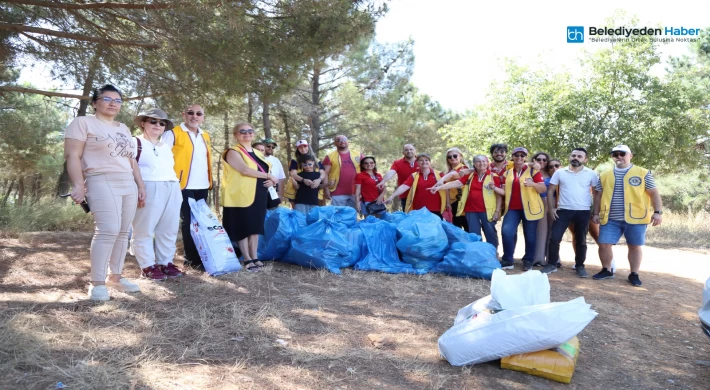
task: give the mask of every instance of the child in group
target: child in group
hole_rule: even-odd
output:
[[[314,171],[316,162],[312,155],[302,155],[299,159],[302,171],[298,173],[300,180],[291,179],[296,190],[295,204],[294,209],[307,215],[313,208],[318,207],[318,199],[319,187],[323,179],[324,173],[323,169],[319,172]]]

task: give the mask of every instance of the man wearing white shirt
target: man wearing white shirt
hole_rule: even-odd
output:
[[[205,113],[201,105],[191,104],[182,113],[184,122],[170,131],[166,131],[161,140],[172,147],[175,163],[175,171],[180,183],[183,200],[180,213],[182,234],[185,256],[185,266],[204,271],[204,267],[198,253],[190,232],[191,215],[188,198],[192,198],[197,201],[208,198],[208,190],[212,188],[211,155],[209,134],[200,128],[205,118]]]
[[[278,184],[277,188],[280,200],[284,200],[284,181],[286,177],[283,167],[280,161],[274,156],[274,152],[278,144],[271,138],[267,138],[261,141],[265,147],[265,154],[266,158],[271,164],[271,172],[278,180]]]
[[[587,151],[583,148],[575,148],[569,156],[569,167],[557,170],[552,176],[548,190],[548,209],[554,221],[551,230],[551,235],[549,243],[548,264],[540,271],[549,274],[557,271],[556,265],[559,261],[559,249],[561,240],[568,226],[573,222],[575,233],[575,270],[578,277],[587,278],[587,273],[584,267],[587,251],[586,238],[591,217],[592,197],[592,191],[599,181],[598,175],[592,170],[584,166],[587,161]],[[557,190],[557,199],[554,195]],[[559,199],[558,205],[554,203]]]

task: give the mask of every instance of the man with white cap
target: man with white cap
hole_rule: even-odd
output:
[[[599,256],[603,267],[601,271],[592,277],[596,280],[613,278],[614,274],[609,270],[613,256],[612,245],[616,245],[623,233],[626,240],[631,273],[628,277],[629,282],[634,286],[642,286],[638,273],[642,259],[642,247],[645,243],[646,230],[649,223],[656,227],[662,223],[662,202],[653,177],[649,170],[631,164],[632,153],[628,145],[618,145],[611,150],[611,156],[615,164],[614,169],[602,173],[596,188],[592,221],[597,224],[601,223],[599,239]]]

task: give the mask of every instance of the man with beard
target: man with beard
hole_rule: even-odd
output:
[[[507,158],[508,145],[500,143],[502,144],[495,144],[491,145],[490,150],[492,160],[490,164],[490,169],[492,174],[496,175],[501,176],[509,169],[513,167],[513,161],[508,161]]]
[[[584,267],[587,248],[586,241],[592,204],[591,190],[597,186],[599,179],[594,171],[584,166],[587,161],[587,150],[580,147],[573,150],[569,157],[569,167],[557,170],[550,179],[550,185],[548,189],[548,210],[553,220],[549,244],[548,263],[540,272],[549,274],[557,271],[557,264],[559,260],[559,250],[562,237],[569,224],[574,223],[575,270],[578,277],[587,278],[587,273]],[[557,190],[557,205],[554,195]]]
[[[628,256],[631,272],[628,277],[629,282],[634,286],[642,286],[638,273],[642,259],[642,247],[645,243],[646,230],[649,223],[656,227],[662,223],[662,201],[651,171],[631,164],[632,153],[629,147],[625,145],[618,145],[610,151],[615,164],[614,169],[602,173],[595,189],[593,223],[601,224],[599,239],[599,256],[603,267],[601,271],[592,277],[596,280],[613,278],[614,274],[610,270],[613,255],[612,246],[616,244],[623,233],[628,249]]]
[[[271,138],[267,138],[261,141],[265,149],[264,153],[267,161],[271,162],[271,172],[278,180],[277,188],[279,196],[279,199],[284,200],[284,179],[286,178],[284,170],[282,165],[278,158],[274,157],[274,152],[277,147],[277,143]]]
[[[378,190],[383,191],[387,182],[397,175],[397,189],[411,176],[420,170],[419,164],[416,163],[416,150],[413,144],[405,144],[403,148],[403,158],[393,162],[389,171],[384,176],[382,181],[377,186]],[[404,211],[409,190],[400,195],[401,209]]]
[[[337,135],[334,140],[337,150],[327,155],[323,162],[324,169],[328,182],[325,188],[324,193],[326,199],[331,199],[331,206],[348,206],[355,208],[354,186],[356,176],[360,171],[360,162],[363,156],[358,152],[350,151],[347,137],[343,135]]]

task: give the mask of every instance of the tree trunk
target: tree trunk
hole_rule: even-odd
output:
[[[287,113],[280,104],[277,104],[277,108],[281,117],[284,127],[287,157],[287,161],[290,165],[290,159],[294,158],[292,147],[292,141],[290,131],[290,127],[288,115]]]
[[[34,175],[31,186],[31,205],[35,205],[40,201],[41,195],[41,188],[42,174],[38,173]]]
[[[15,183],[15,179],[13,178],[10,182],[3,199],[2,203],[2,207],[4,207],[7,205],[7,201],[13,188]]]
[[[17,199],[16,204],[20,208],[23,204],[25,190],[24,177],[20,176],[18,183]]]
[[[252,93],[248,93],[247,96],[248,111],[247,112],[247,123],[251,124],[253,119],[254,103]]]
[[[316,156],[318,156],[320,148],[319,142],[320,140],[321,120],[320,115],[321,109],[320,102],[321,98],[320,83],[321,64],[315,60],[313,68],[313,73],[311,81],[311,108],[309,116],[309,120],[311,132],[311,147]]]
[[[270,104],[264,100],[263,105],[263,110],[262,114],[264,130],[264,138],[272,138],[271,130],[270,113]]]

